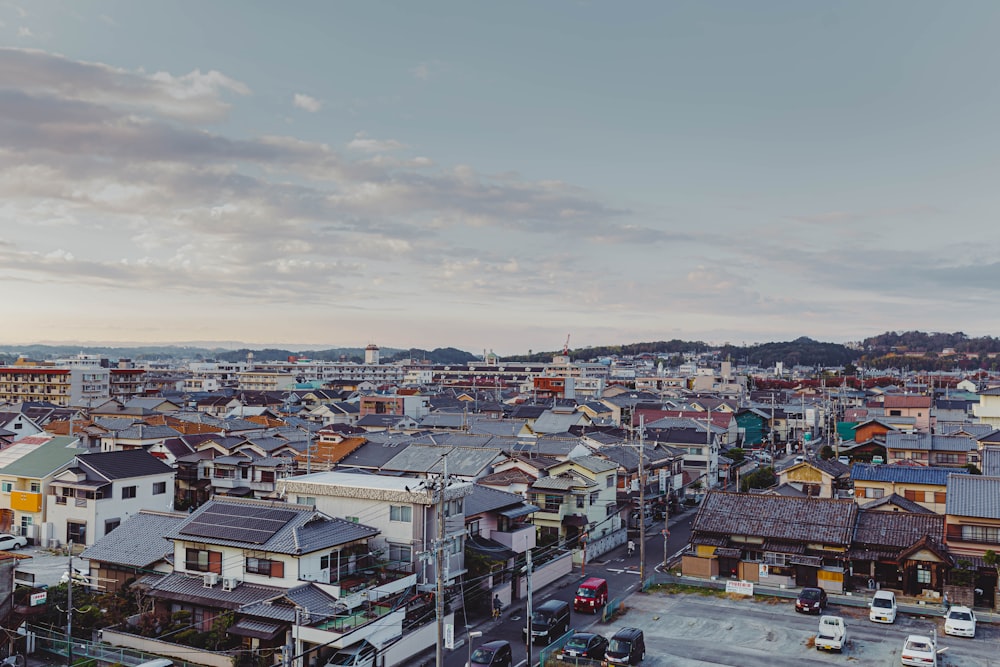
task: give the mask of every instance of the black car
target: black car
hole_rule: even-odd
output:
[[[608,644],[608,639],[599,634],[583,632],[585,633],[577,633],[572,636],[564,647],[559,659],[580,657],[603,661]]]
[[[827,608],[827,595],[824,589],[816,587],[806,587],[801,590],[796,600],[795,609],[798,612],[811,613],[820,613]]]
[[[508,641],[500,640],[485,643],[481,645],[472,652],[470,663],[470,667],[478,667],[482,666],[491,667],[511,667],[512,663],[512,655],[511,646]]]

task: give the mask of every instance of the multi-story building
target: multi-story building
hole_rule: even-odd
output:
[[[48,402],[58,406],[91,406],[108,399],[110,389],[109,384],[110,373],[108,369],[98,368],[76,368],[45,366],[16,365],[0,368],[0,402]]]
[[[77,438],[65,436],[32,435],[16,443],[3,452],[4,465],[0,469],[0,532],[8,532],[25,536],[31,544],[40,544],[39,531],[46,519],[44,500],[49,491],[49,487],[54,476],[71,465],[77,454],[82,452],[73,446]]]

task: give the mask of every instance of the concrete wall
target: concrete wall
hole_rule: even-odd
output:
[[[210,667],[232,667],[233,663],[232,656],[222,653],[215,653],[181,645],[119,632],[109,629],[103,629],[101,633],[102,640],[115,646],[130,648],[157,655],[176,658],[180,660]]]
[[[623,527],[598,539],[594,539],[587,543],[586,554],[588,562],[593,560],[619,546],[624,545],[627,541],[627,529]],[[581,564],[583,555],[582,550],[578,550],[573,553],[574,563]]]
[[[437,623],[433,622],[407,634],[398,641],[382,649],[379,653],[378,663],[379,667],[393,667],[404,664],[413,665],[415,656],[426,650],[436,646],[437,638]],[[455,639],[457,647],[459,640],[463,641],[462,647],[458,647],[454,650],[467,650],[467,646],[464,645],[465,637],[456,629]],[[448,613],[444,620],[445,625],[455,623],[454,613]],[[434,663],[434,657],[430,658],[430,664]],[[447,648],[444,653],[448,653]]]
[[[564,555],[547,562],[543,565],[533,569],[531,581],[533,591],[537,591],[558,579],[572,572],[573,564],[572,554],[568,553]],[[527,583],[526,579],[522,577],[519,582],[518,589],[518,595],[519,599],[525,599],[527,595]]]

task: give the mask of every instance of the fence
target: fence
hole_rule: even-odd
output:
[[[552,642],[541,650],[539,654],[539,665],[543,667],[548,664],[548,660],[552,660],[554,664],[558,664],[553,658],[565,645],[573,635],[575,631],[571,630],[566,633]]]
[[[135,667],[145,662],[163,657],[159,655],[123,647],[117,647],[102,643],[73,638],[72,645],[75,666],[87,661],[95,663],[118,664],[128,667]],[[28,642],[33,643],[35,651],[41,651],[67,659],[69,654],[69,647],[65,634],[57,634],[44,628],[28,625]],[[180,667],[201,667],[196,664],[174,658],[174,664]]]

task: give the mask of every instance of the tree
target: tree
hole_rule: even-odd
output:
[[[998,575],[998,579],[1000,579],[1000,556],[993,550],[986,550],[983,555],[983,560],[985,564],[996,569]]]
[[[733,460],[734,464],[739,464],[745,460],[745,451],[741,448],[731,448],[725,452],[725,456]]]
[[[777,478],[772,467],[761,467],[756,469],[742,478],[740,488],[741,492],[745,492],[752,488],[756,489],[763,488],[768,488],[772,486],[777,482]]]
[[[819,454],[820,458],[824,460],[832,459],[836,455],[833,449],[830,445],[826,444],[821,447]]]

